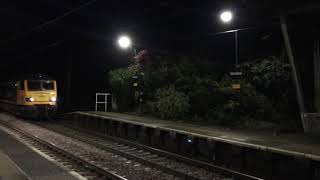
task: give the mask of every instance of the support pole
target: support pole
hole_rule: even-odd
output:
[[[68,57],[67,64],[67,76],[66,80],[65,95],[65,102],[64,106],[65,105],[64,109],[68,111],[72,110],[71,109],[71,91],[72,75],[72,64],[73,62],[72,57],[72,53],[71,55],[69,44],[67,44],[68,48],[67,46],[67,56],[68,54],[67,59]]]
[[[316,39],[314,43],[314,103],[315,111],[318,113],[320,113],[320,52],[319,39]]]
[[[297,72],[296,65],[295,63],[290,40],[288,33],[286,21],[285,17],[281,15],[280,18],[281,28],[285,46],[287,53],[288,58],[291,66],[291,71],[295,87],[298,104],[299,105],[300,115],[304,131],[304,132],[308,132],[308,127],[304,117],[305,109],[303,95],[299,76]]]
[[[235,64],[236,68],[235,66],[236,70],[238,67],[238,30],[236,30],[235,33]]]

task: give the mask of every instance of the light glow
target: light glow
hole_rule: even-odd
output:
[[[57,98],[56,97],[52,97],[49,99],[53,102],[56,102]]]
[[[123,36],[119,38],[118,43],[121,48],[127,48],[131,45],[131,41],[129,37],[125,36]]]
[[[220,18],[224,23],[228,23],[232,20],[233,16],[232,12],[230,11],[225,11],[220,14]]]
[[[29,98],[30,102],[34,102],[36,100],[32,97]]]

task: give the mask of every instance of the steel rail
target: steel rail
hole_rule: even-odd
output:
[[[118,175],[114,173],[103,169],[91,163],[86,161],[81,158],[74,155],[60,148],[53,144],[39,138],[23,130],[18,128],[7,122],[0,120],[0,124],[14,131],[41,145],[52,151],[61,155],[69,160],[73,160],[72,161],[77,163],[78,164],[82,164],[84,168],[85,167],[96,173],[100,176],[108,180],[127,180],[127,179]]]
[[[193,159],[180,155],[162,150],[151,147],[138,143],[124,139],[115,137],[108,135],[95,132],[81,128],[71,126],[67,124],[63,123],[59,125],[61,125],[65,126],[71,129],[75,130],[102,138],[104,138],[114,142],[118,142],[119,143],[124,144],[143,150],[151,152],[155,154],[162,155],[162,156],[171,158],[190,165],[197,166],[202,168],[213,172],[217,172],[222,175],[229,176],[230,176],[238,180],[263,180],[263,178],[256,177],[248,174],[243,173],[223,167],[222,167],[208,163]],[[56,121],[55,124],[57,124]],[[95,142],[90,142],[93,143]]]
[[[48,126],[42,124],[36,123],[36,124],[41,126],[42,127],[56,132],[64,135],[78,140],[83,142],[108,151],[126,158],[134,160],[140,163],[153,168],[158,169],[162,171],[180,178],[184,180],[200,180],[202,179],[176,170],[165,166],[163,165],[158,164],[147,159],[142,158],[136,155],[121,151],[121,149],[120,148],[116,148],[102,144],[91,141],[90,140],[83,137],[82,138],[74,134],[70,133],[65,133],[65,131],[61,131]],[[81,132],[78,130],[74,130],[79,132]],[[125,145],[124,143],[121,145]]]

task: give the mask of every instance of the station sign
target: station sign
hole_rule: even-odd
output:
[[[244,74],[241,72],[230,72],[230,76],[242,76]]]
[[[236,90],[240,90],[241,89],[241,85],[239,84],[232,84],[232,89]]]

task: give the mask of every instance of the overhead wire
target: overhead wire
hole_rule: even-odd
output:
[[[84,7],[85,7],[97,1],[98,0],[90,0],[86,2],[81,5],[66,12],[60,16],[53,18],[41,24],[36,26],[31,29],[31,32],[34,31],[38,30],[50,24],[60,20],[61,19],[62,19],[67,16],[83,8]]]
[[[89,0],[82,4],[77,7],[71,9],[59,16],[53,18],[33,27],[29,30],[21,35],[19,36],[18,34],[17,36],[12,38],[7,41],[7,44],[20,38],[27,35],[28,34],[41,29],[47,26],[64,18],[74,13],[87,6],[92,4],[98,0]]]

